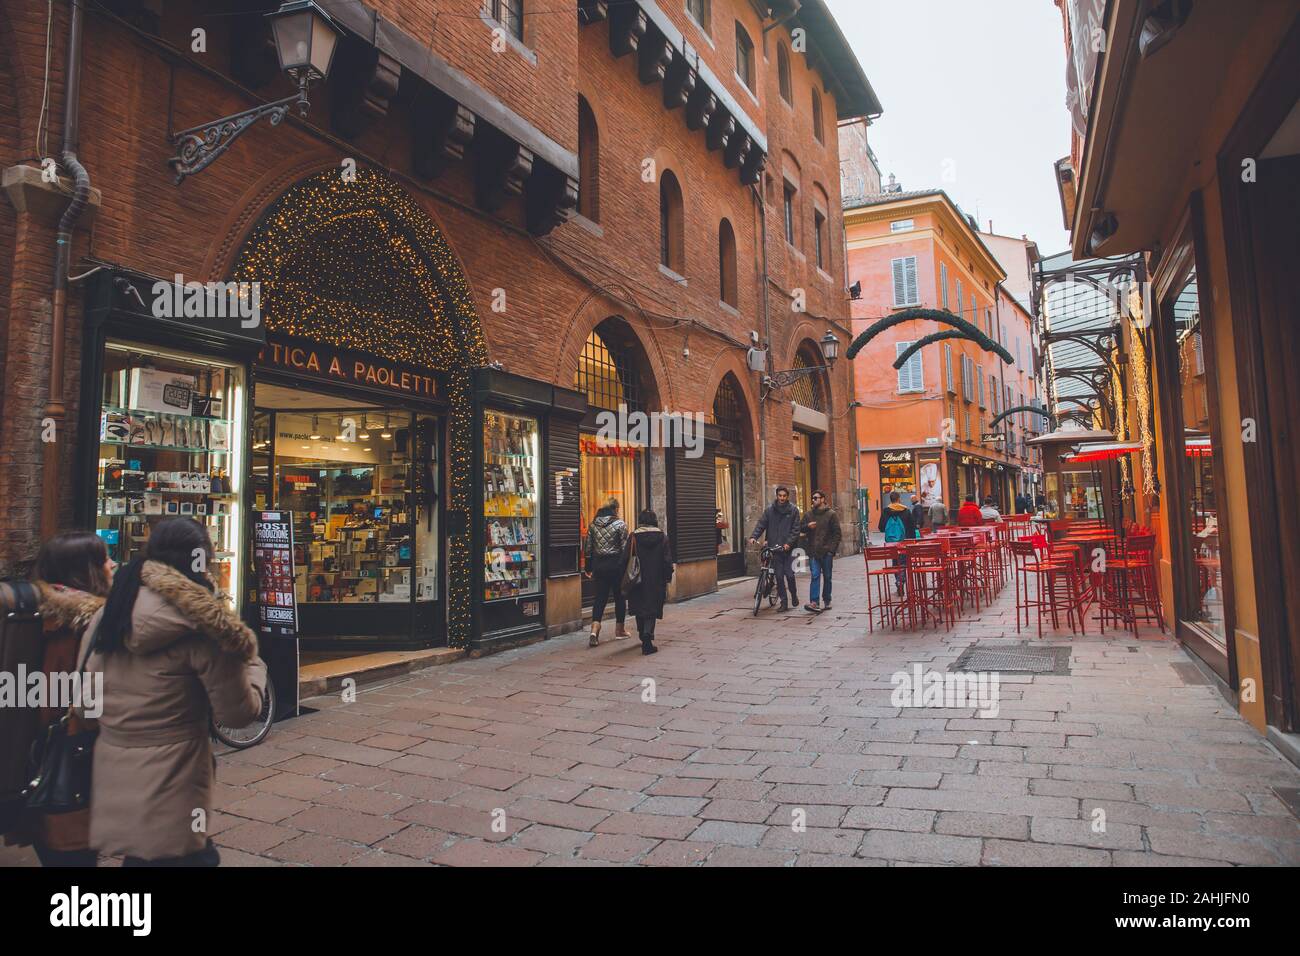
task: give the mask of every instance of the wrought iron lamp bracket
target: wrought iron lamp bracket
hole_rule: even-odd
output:
[[[762,384],[765,390],[763,397],[766,398],[771,392],[788,387],[800,380],[815,373],[830,370],[831,365],[823,365],[776,371],[762,378]]]
[[[178,153],[167,161],[175,173],[174,185],[179,185],[188,176],[200,172],[222,155],[241,134],[263,117],[268,117],[271,125],[276,127],[296,104],[301,117],[307,117],[309,107],[307,92],[310,77],[306,70],[297,75],[298,93],[220,119],[175,133],[171,140],[178,148]]]

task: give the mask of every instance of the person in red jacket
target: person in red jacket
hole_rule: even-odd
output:
[[[958,526],[963,527],[977,526],[984,524],[984,518],[973,494],[968,494],[958,512],[957,519]]]

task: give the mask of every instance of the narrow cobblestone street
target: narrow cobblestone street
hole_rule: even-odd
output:
[[[668,609],[658,656],[645,658],[633,638],[588,648],[585,634],[574,634],[497,656],[462,662],[361,691],[355,703],[313,698],[317,712],[276,726],[265,745],[220,757],[218,808],[211,826],[226,865],[575,865],[600,863],[662,865],[1136,865],[1300,863],[1300,826],[1271,788],[1300,786],[1300,777],[1188,666],[1185,652],[1160,635],[1073,639],[1070,676],[1003,676],[998,717],[976,718],[973,711],[893,707],[890,676],[918,664],[941,672],[973,641],[1015,642],[1013,593],[1008,586],[992,609],[948,632],[865,634],[865,593],[856,558],[843,561],[832,612],[749,615],[747,583]],[[642,701],[645,678],[655,680],[655,703]],[[798,808],[806,812],[806,831],[792,828]]]

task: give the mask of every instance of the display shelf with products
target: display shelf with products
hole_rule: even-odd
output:
[[[168,517],[189,517],[206,525],[215,551],[208,569],[220,593],[232,600],[239,589],[240,568],[234,558],[240,551],[240,441],[243,425],[243,367],[170,351],[110,341],[106,343],[99,420],[99,455],[96,486],[95,531],[107,543],[112,559],[124,564],[142,553],[155,522]]]
[[[540,590],[539,541],[539,424],[538,419],[489,410],[484,413],[483,448],[483,563],[485,600],[495,600],[536,593]]]

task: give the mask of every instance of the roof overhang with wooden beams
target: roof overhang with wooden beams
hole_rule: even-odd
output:
[[[827,90],[834,95],[838,120],[865,118],[872,120],[883,114],[883,108],[861,65],[824,0],[776,0],[767,4],[776,18],[791,14],[787,26],[805,28],[809,42],[807,52],[810,64],[820,73]]]
[[[346,138],[356,138],[372,123],[386,117],[393,103],[403,102],[411,119],[411,164],[417,176],[431,180],[455,163],[469,158],[472,164],[477,206],[494,213],[516,196],[524,199],[527,229],[534,235],[544,235],[571,216],[577,205],[578,163],[576,154],[560,145],[474,81],[432,52],[428,42],[415,38],[359,0],[317,0],[344,33],[329,78],[332,130]],[[232,73],[241,84],[256,89],[272,81],[279,73],[262,10],[242,13],[248,28],[265,30],[268,44],[241,44],[242,50],[233,56]]]
[[[757,124],[745,111],[653,0],[577,0],[579,22],[585,25],[608,20],[609,49],[614,58],[630,58],[643,85],[660,84],[665,110],[683,109],[684,122],[691,131],[704,130],[708,149],[719,152],[727,168],[737,170],[742,185],[758,183],[768,155],[767,139]]]
[[[1177,218],[1197,169],[1213,169],[1219,143],[1209,136],[1220,116],[1236,116],[1259,74],[1266,68],[1282,38],[1293,28],[1297,17],[1295,0],[1202,0],[1154,5],[1144,0],[1111,0],[1106,9],[1105,48],[1096,66],[1083,149],[1076,178],[1077,202],[1071,212],[1072,253],[1078,259],[1156,250],[1169,223]]]

